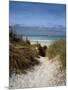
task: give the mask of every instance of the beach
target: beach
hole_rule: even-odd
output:
[[[30,40],[31,44],[37,44],[37,43],[41,45],[41,46],[45,46],[45,45],[49,47],[49,45],[50,45],[56,40]]]

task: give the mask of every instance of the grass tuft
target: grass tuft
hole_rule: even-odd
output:
[[[34,58],[39,56],[38,55],[38,54],[35,48],[31,45],[29,41],[25,41],[19,38],[16,38],[18,37],[14,34],[12,32],[9,36],[10,38],[10,42],[9,46],[10,44],[9,49],[10,47],[9,51],[10,55],[9,53],[9,60],[10,58],[9,63],[9,65],[10,77],[12,73],[26,73],[27,69],[29,69],[33,68],[34,65],[37,65],[41,63],[36,59]]]
[[[59,61],[61,62],[62,68],[64,68],[65,70],[66,66],[66,41],[64,40],[58,40],[56,41],[52,44],[51,44],[47,50],[47,55],[49,58],[50,59],[51,59],[57,56],[58,54],[60,56]]]

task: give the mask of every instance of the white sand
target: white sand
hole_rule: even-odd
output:
[[[54,40],[34,40],[30,41],[31,43],[32,44],[37,44],[38,43],[42,45],[40,46],[44,46],[44,45],[48,46],[54,42]]]
[[[22,74],[23,75],[15,75],[17,76],[13,75],[12,76],[9,81],[10,82],[10,86],[9,84],[10,88],[25,88],[36,87],[40,87],[55,86],[60,86],[65,85],[65,80],[66,82],[65,77],[65,71],[61,71],[60,68],[60,64],[57,59],[59,58],[57,57],[55,58],[53,62],[48,60],[48,57],[40,57],[39,62],[40,60],[41,64],[37,66],[35,66],[33,71],[28,71],[26,75]]]

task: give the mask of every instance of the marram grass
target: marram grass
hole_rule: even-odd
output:
[[[59,55],[59,60],[61,63],[63,69],[67,68],[66,67],[66,41],[64,40],[58,40],[56,41],[50,45],[48,49],[47,50],[47,56],[49,57],[49,61],[50,60],[58,55]]]

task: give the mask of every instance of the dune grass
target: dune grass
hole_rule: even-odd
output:
[[[56,41],[52,44],[50,45],[47,51],[47,55],[49,58],[50,59],[51,59],[57,56],[58,54],[60,58],[59,59],[60,63],[61,61],[62,68],[64,68],[65,70],[66,66],[66,41],[64,40],[58,40]]]
[[[18,37],[14,34],[12,32],[9,36],[10,40],[9,46],[10,44],[9,49],[10,47],[9,52],[9,69],[10,73],[9,73],[11,77],[12,72],[13,73],[26,73],[27,69],[32,69],[34,65],[37,65],[41,63],[36,59],[34,58],[39,56],[38,55],[38,54],[35,48],[31,45],[29,41],[25,41],[20,38],[16,38]]]

